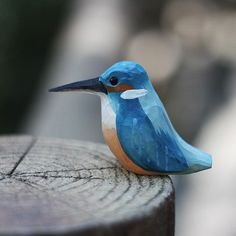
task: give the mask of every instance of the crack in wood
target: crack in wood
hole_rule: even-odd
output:
[[[11,176],[19,165],[30,151],[36,142],[37,140],[36,138],[32,137],[32,139],[28,147],[16,163],[12,169],[12,170],[6,175]]]
[[[14,179],[14,180],[22,183],[32,188],[39,190],[42,190],[40,189],[44,187],[43,186],[38,184],[38,183],[33,182],[28,180],[29,179],[17,178],[13,177],[15,176],[8,176],[13,179]]]
[[[92,176],[91,169],[96,170],[98,170],[98,167],[95,165],[94,164],[95,168],[89,168],[85,169],[88,170],[90,174],[90,176]],[[86,185],[90,182],[90,181],[89,177],[87,180],[88,181],[86,181],[78,186],[76,187],[81,188],[81,186]],[[78,191],[78,194],[80,194],[87,191],[92,187],[90,185],[89,187],[84,189],[80,191]],[[102,182],[102,184],[105,179],[103,174],[102,173],[102,172],[99,173],[103,175],[102,176],[100,180],[104,180]],[[77,188],[75,187],[77,186],[73,186],[69,188],[66,189],[69,190]],[[101,183],[99,184],[95,184],[97,185],[93,186],[93,189],[97,188],[97,186],[101,185]],[[62,185],[59,187],[67,186],[65,185],[66,184]],[[76,182],[79,180],[76,180],[71,183]],[[102,168],[105,169],[109,169],[107,168]],[[115,167],[114,169],[116,169]]]
[[[98,179],[105,180],[102,178],[90,176],[83,177],[79,176],[72,176],[68,175],[70,176],[60,175],[43,175],[31,174],[27,174],[25,175],[18,175],[13,177],[19,178],[19,177],[23,178],[32,177],[36,177],[45,179],[54,178],[63,178],[67,179],[66,178],[78,180],[83,179]]]
[[[61,173],[74,172],[85,171],[83,170],[89,171],[98,170],[115,169],[121,169],[120,167],[114,166],[107,166],[109,167],[104,167],[88,168],[71,169],[54,170],[41,171],[27,172],[23,172],[11,174],[15,176],[20,176],[30,174],[43,174],[56,173],[54,174]]]

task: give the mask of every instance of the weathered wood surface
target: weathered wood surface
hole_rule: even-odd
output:
[[[155,177],[139,176],[122,169],[105,145],[69,140],[42,138],[36,138],[28,136],[7,136],[0,138],[0,235],[74,235],[127,235],[131,236],[146,235],[174,235],[174,190],[169,177]]]

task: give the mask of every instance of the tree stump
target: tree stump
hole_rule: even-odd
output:
[[[174,235],[174,191],[170,177],[148,176],[140,176],[127,171],[119,165],[105,145],[71,140],[43,138],[36,138],[28,136],[2,136],[0,140],[0,235],[84,235],[88,236],[117,235],[135,236],[144,235]]]

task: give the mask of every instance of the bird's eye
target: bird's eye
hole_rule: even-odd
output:
[[[111,85],[115,86],[116,85],[118,84],[118,78],[113,76],[113,77],[110,78],[110,81]]]

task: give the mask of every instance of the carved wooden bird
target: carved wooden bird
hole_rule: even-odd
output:
[[[140,65],[131,61],[122,61],[113,65],[97,78],[72,83],[51,89],[50,92],[73,91],[82,91],[96,94],[100,96],[102,104],[102,128],[105,140],[112,152],[124,168],[129,170],[138,174],[150,175],[159,174],[188,174],[211,168],[212,160],[210,155],[192,146],[183,140],[175,130],[170,121],[166,111],[158,95],[154,89],[144,68]]]

